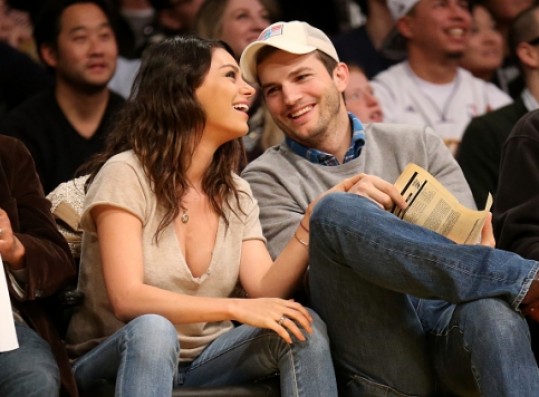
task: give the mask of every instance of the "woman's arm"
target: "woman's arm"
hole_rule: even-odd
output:
[[[128,321],[140,315],[149,313],[160,314],[176,324],[181,323],[211,322],[226,320],[234,320],[254,326],[272,329],[290,343],[292,343],[289,333],[277,321],[283,316],[296,320],[306,331],[311,332],[310,324],[312,320],[306,309],[294,302],[277,298],[249,299],[198,297],[177,293],[146,284],[144,282],[142,239],[142,223],[136,216],[120,208],[108,205],[98,205],[91,210],[91,214],[96,224],[102,261],[104,281],[111,306],[115,316],[122,321]],[[289,320],[287,327],[300,341],[305,339],[298,326]]]

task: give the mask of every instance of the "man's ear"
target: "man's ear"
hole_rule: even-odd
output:
[[[58,62],[57,51],[49,45],[43,44],[40,48],[40,55],[42,59],[46,64],[48,66],[54,68],[56,67]]]
[[[414,32],[410,15],[406,15],[395,22],[395,26],[399,33],[407,39],[408,39],[413,36],[413,32]]]
[[[335,68],[333,72],[333,79],[337,87],[340,92],[344,92],[348,84],[349,78],[349,71],[347,65],[343,62],[339,62]]]

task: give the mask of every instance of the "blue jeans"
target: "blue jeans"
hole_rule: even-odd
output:
[[[539,268],[539,264],[514,254],[477,245],[458,245],[438,234],[400,220],[366,198],[351,194],[335,193],[327,196],[317,205],[311,217],[309,282],[312,305],[327,324],[340,391],[345,396],[427,396],[444,394],[498,396],[536,396],[539,390],[539,371],[531,350],[528,327],[518,308]]]
[[[280,374],[282,396],[320,396],[326,397],[337,396],[337,388],[325,325],[316,314],[312,313],[314,319],[313,332],[305,342],[296,341],[290,346],[273,331],[242,325],[222,335],[213,342],[190,364],[177,366],[179,346],[175,327],[166,318],[156,315],[144,315],[133,320],[99,345],[76,361],[73,368],[79,388],[83,392],[89,389],[95,381],[102,379],[116,380],[116,397],[161,396],[170,397],[173,387],[213,386],[232,385],[254,381]]]
[[[18,397],[22,396],[35,397],[58,397],[60,389],[60,377],[58,367],[50,348],[48,344],[34,331],[24,324],[16,323],[16,330],[19,346],[19,348],[11,351],[0,353],[0,396],[5,397]]]

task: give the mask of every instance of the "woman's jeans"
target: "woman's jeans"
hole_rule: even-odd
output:
[[[282,396],[328,397],[337,396],[337,388],[325,325],[315,313],[311,312],[314,319],[313,333],[307,336],[307,341],[303,342],[293,339],[294,343],[289,345],[273,331],[242,325],[227,332],[214,341],[190,364],[177,364],[179,347],[176,329],[170,321],[158,315],[146,315],[136,318],[74,363],[75,376],[81,391],[87,390],[96,381],[102,379],[116,380],[116,397],[161,396],[170,397],[173,387],[222,386],[252,382],[279,374]]]
[[[48,343],[44,340],[33,330],[24,324],[15,323],[19,347],[18,349],[0,353],[0,396],[5,397],[58,397],[60,390],[60,377],[58,367]]]
[[[538,262],[526,260],[515,254],[477,245],[458,245],[438,234],[399,219],[367,199],[353,194],[335,193],[323,198],[313,212],[310,225],[310,268],[309,277],[312,306],[327,324],[340,391],[343,396],[412,396],[469,395],[531,397],[539,394],[539,371],[531,350],[528,327],[518,308],[539,268]]]

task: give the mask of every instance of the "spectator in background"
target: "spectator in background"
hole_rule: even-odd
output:
[[[6,272],[15,318],[15,327],[20,348],[0,353],[0,396],[5,397],[58,397],[61,382],[70,397],[77,397],[77,390],[64,347],[47,313],[51,303],[49,298],[70,282],[74,282],[76,271],[67,243],[58,231],[50,210],[50,204],[44,195],[30,154],[21,142],[11,137],[0,136],[0,255],[3,266],[0,271]]]
[[[103,140],[109,130],[115,113],[125,100],[107,88],[116,66],[117,47],[106,4],[99,0],[52,0],[45,3],[34,28],[34,34],[41,58],[54,74],[55,80],[54,89],[30,98],[3,118],[0,123],[0,133],[19,137],[29,149],[36,163],[37,170],[46,194],[60,183],[73,178],[79,166],[102,148]]]
[[[6,43],[0,42],[0,120],[9,112],[30,97],[42,91],[49,89],[53,86],[53,78],[42,65],[37,62],[28,55],[11,46]]]
[[[374,93],[369,81],[362,68],[354,64],[348,63],[347,64],[349,71],[349,79],[348,84],[344,92],[344,96],[347,110],[357,116],[362,123],[381,122],[383,121],[383,113],[379,103]]]
[[[399,53],[387,54],[383,53],[384,43],[392,29],[394,23],[385,0],[359,0],[361,9],[367,19],[364,24],[345,32],[332,36],[332,40],[337,50],[339,57],[343,62],[355,64],[362,67],[368,79],[372,79],[375,75],[391,66],[405,57],[405,50]]]
[[[497,73],[502,63],[504,55],[504,41],[502,35],[496,28],[496,24],[489,12],[484,6],[474,3],[471,10],[472,18],[472,25],[467,46],[460,61],[460,66],[469,71],[475,76],[488,82],[494,82],[497,78]]]
[[[468,37],[471,26],[471,15],[467,7],[467,3],[460,0],[388,0],[388,5],[396,24],[398,33],[391,44],[397,43],[396,39],[401,35],[405,38],[408,59],[377,75],[371,82],[382,107],[386,121],[410,124],[431,126],[442,138],[451,151],[455,153],[465,128],[472,118],[512,102],[511,98],[493,84],[477,78],[459,66],[459,62],[468,44]]]
[[[518,59],[523,78],[525,83],[525,87],[520,96],[511,104],[471,120],[464,133],[463,138],[456,157],[468,181],[478,207],[483,207],[489,192],[495,195],[496,201],[501,153],[502,146],[516,123],[524,114],[539,107],[539,6],[534,6],[521,13],[511,27],[509,38],[514,56]]]
[[[534,110],[521,117],[512,130],[504,144],[502,150],[497,195],[493,208],[493,223],[497,244],[499,248],[517,253],[526,258],[539,261],[539,110]],[[532,345],[537,360],[539,358],[539,324],[528,320],[530,328]],[[539,310],[537,306],[535,310]]]
[[[38,58],[34,41],[32,35],[32,25],[30,15],[27,9],[23,8],[20,4],[6,0],[0,0],[0,42],[4,42],[24,53],[36,60]]]
[[[504,58],[502,66],[498,74],[498,79],[497,84],[513,98],[518,98],[525,84],[519,70],[518,61],[513,55],[509,41],[510,29],[515,19],[519,14],[533,5],[534,0],[482,0],[481,2],[490,12],[496,22],[496,27],[501,34],[504,40]]]
[[[222,40],[230,46],[238,61],[241,54],[246,46],[257,38],[264,29],[279,18],[280,12],[278,4],[273,0],[205,0],[197,15],[195,26],[195,31],[200,37]],[[284,136],[268,113],[260,95],[256,95],[250,98],[249,121],[249,133],[243,137],[243,141],[247,156],[247,161],[251,161],[269,147],[280,143]]]

